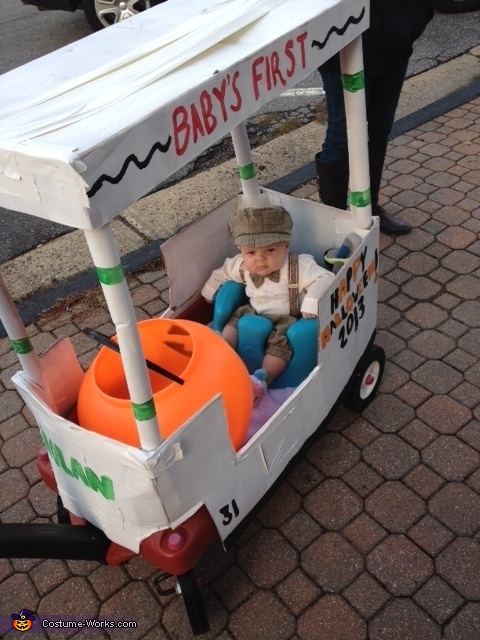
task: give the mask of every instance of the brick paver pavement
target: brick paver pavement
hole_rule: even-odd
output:
[[[342,408],[231,550],[226,553],[215,543],[198,566],[212,631],[204,637],[243,640],[478,640],[480,625],[480,232],[480,98],[476,99],[395,139],[389,147],[383,197],[388,210],[413,224],[411,234],[395,239],[381,236],[380,284],[377,343],[387,351],[387,366],[380,392],[362,416]],[[95,637],[143,638],[153,640],[190,638],[191,634],[181,599],[174,595],[158,599],[151,583],[157,571],[142,559],[133,559],[121,568],[105,567],[94,562],[0,559],[0,614],[9,616],[25,607],[40,614],[84,615],[137,620],[138,628],[127,632],[98,633]],[[7,339],[0,340],[0,445],[0,509],[2,522],[55,522],[56,500],[40,481],[34,462],[41,440],[31,415],[12,388],[10,377],[18,366]],[[33,341],[40,351],[57,336],[70,336],[83,366],[95,355],[91,341],[79,332],[86,324],[110,334],[114,330],[95,292],[50,313],[28,328]],[[157,315],[167,304],[167,283],[163,269],[153,267],[129,279],[139,318]],[[298,188],[296,196],[316,198],[314,183]],[[56,633],[50,638],[72,637]]]

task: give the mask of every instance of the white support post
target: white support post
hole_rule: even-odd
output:
[[[162,442],[146,364],[140,339],[134,308],[125,278],[119,255],[110,225],[98,229],[85,231],[85,235],[102,289],[115,327],[127,384],[138,431],[141,448],[146,451],[155,450]]]
[[[368,138],[365,95],[365,84],[361,36],[359,36],[340,51],[340,58],[347,125],[347,133],[349,153],[350,181],[350,192],[349,199],[352,216],[355,226],[361,229],[369,229],[372,224],[372,218],[368,150]]]
[[[257,206],[261,194],[252,155],[245,123],[242,122],[231,130],[231,135],[234,147],[237,164],[246,206]]]
[[[43,392],[45,401],[52,411],[56,411],[56,404],[51,390],[43,372],[40,361],[27,334],[26,329],[2,277],[0,276],[0,318],[10,340],[13,349],[16,353],[26,377],[31,382],[35,384]]]

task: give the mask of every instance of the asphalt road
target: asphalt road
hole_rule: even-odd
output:
[[[39,12],[36,8],[23,5],[21,0],[2,0],[2,10],[0,14],[0,75],[90,34],[90,29],[81,10],[74,13],[55,11]],[[480,12],[462,14],[437,14],[417,43],[409,67],[408,76],[416,75],[454,58],[464,53],[480,43]],[[0,264],[20,255],[53,238],[67,232],[69,228],[43,221],[31,216],[0,208],[1,243],[0,248]],[[321,85],[319,76],[315,74],[307,78],[298,85],[295,91],[291,91],[272,102],[263,110],[278,113],[297,110],[321,99]]]
[[[2,6],[0,13],[0,74],[5,73],[87,35],[91,32],[82,12],[73,13],[56,11],[38,11],[35,7],[22,5],[21,0],[1,0]],[[1,231],[0,256],[0,264],[24,253],[53,238],[68,232],[70,228],[47,222],[33,216],[7,210],[0,206],[0,227]]]

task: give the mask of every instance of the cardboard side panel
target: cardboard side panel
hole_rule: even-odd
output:
[[[277,470],[281,472],[292,457],[296,454],[313,431],[322,421],[324,417],[323,413],[328,404],[324,396],[324,386],[321,379],[322,371],[317,369],[297,392],[296,396],[276,415],[275,428],[259,442],[268,472],[276,474]],[[309,393],[307,389],[315,389],[315,394]]]
[[[214,519],[225,502],[229,500],[232,492],[232,483],[236,465],[236,456],[229,438],[222,398],[218,395],[185,425],[168,438],[168,447],[177,447],[182,453],[175,463],[165,467],[160,460],[155,469],[157,488],[162,497],[165,509],[169,519],[173,522],[181,520],[185,514],[199,503],[205,503]]]
[[[170,292],[170,308],[174,311],[188,301],[202,288],[213,269],[222,264],[226,257],[232,257],[237,251],[228,228],[228,222],[237,205],[237,198],[232,198],[191,224],[186,226],[171,238],[161,245],[161,249],[164,256],[167,269]]]
[[[326,414],[328,407],[323,394],[321,377],[317,369],[297,390],[256,436],[251,439],[236,455],[232,450],[226,431],[225,421],[221,399],[214,400],[188,424],[168,440],[178,442],[183,454],[183,458],[167,469],[156,469],[158,490],[162,497],[168,517],[174,524],[177,517],[181,519],[186,511],[194,507],[201,501],[207,506],[222,539],[227,538],[253,508],[280,475],[290,460],[300,449],[306,440],[316,429]]]
[[[167,528],[169,523],[154,484],[150,459],[137,450],[83,429],[50,411],[38,398],[34,387],[27,381],[22,373],[18,373],[12,378],[17,390],[32,411],[40,428],[42,438],[49,453],[61,497],[67,509],[103,530],[109,539],[137,552],[140,540],[157,530]]]
[[[369,232],[357,232],[364,236],[361,244],[338,273],[334,282],[319,304],[319,362],[334,376],[329,377],[337,383],[337,377],[347,381],[366,346],[376,326],[378,283],[378,246],[379,226],[378,219]],[[332,390],[337,386],[333,383]]]

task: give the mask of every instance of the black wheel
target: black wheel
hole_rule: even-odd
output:
[[[209,631],[209,625],[203,601],[199,584],[195,576],[193,569],[182,575],[177,576],[179,587],[183,597],[184,603],[192,630],[193,635],[199,635]]]
[[[437,10],[446,13],[454,13],[467,12],[476,10],[480,9],[480,0],[437,0],[436,6]]]
[[[351,387],[344,401],[345,406],[357,413],[361,413],[372,401],[381,382],[385,366],[385,351],[380,347],[374,346],[363,360]]]
[[[100,30],[117,22],[119,22],[151,7],[160,3],[159,0],[83,0],[83,7],[86,18],[89,24],[94,31]]]

